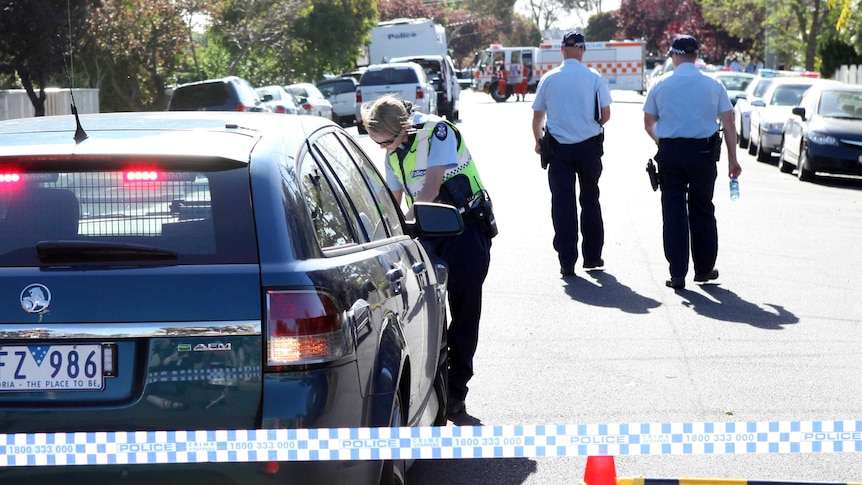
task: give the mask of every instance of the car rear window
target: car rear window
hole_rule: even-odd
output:
[[[418,78],[414,70],[405,68],[386,68],[378,70],[368,71],[361,77],[360,85],[365,86],[372,86],[398,84],[414,84],[419,82]]]
[[[347,93],[355,93],[355,85],[352,81],[342,80],[343,81],[327,82],[319,83],[318,88],[323,95],[335,95]]]
[[[189,111],[200,110],[209,107],[215,107],[229,104],[231,100],[231,94],[226,84],[221,82],[217,83],[208,83],[179,87],[175,91],[172,96],[170,103],[170,110],[175,111]]]
[[[257,262],[257,255],[249,194],[247,168],[210,171],[131,167],[122,171],[97,170],[8,173],[0,174],[0,197],[0,266],[38,266],[44,264],[126,264],[134,260],[136,265],[193,264],[236,264]]]

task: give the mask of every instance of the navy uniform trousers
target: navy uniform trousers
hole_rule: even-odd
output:
[[[697,141],[661,142],[656,157],[660,173],[664,252],[669,265],[669,272],[672,277],[683,277],[687,274],[689,265],[689,243],[691,250],[691,257],[696,275],[705,274],[714,268],[718,250],[718,239],[714,205],[712,201],[717,173],[717,163],[711,158],[708,144],[702,140]]]
[[[558,255],[561,267],[572,268],[578,259],[578,214],[575,196],[575,181],[579,182],[580,230],[583,236],[582,247],[584,261],[595,261],[601,258],[604,239],[604,230],[600,203],[598,182],[603,168],[598,144],[592,138],[576,144],[556,144],[548,169],[548,177],[551,194],[552,218],[555,234],[553,243]]]
[[[463,234],[455,236],[428,238],[421,240],[426,250],[438,256],[446,262],[449,270],[448,289],[448,300],[451,318],[448,330],[448,358],[449,362],[448,391],[450,401],[463,401],[466,397],[468,390],[467,384],[473,375],[473,359],[477,346],[482,303],[482,288],[489,269],[491,240],[484,234],[476,223],[467,222]]]

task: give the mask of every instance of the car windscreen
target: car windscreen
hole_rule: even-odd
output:
[[[207,170],[200,166],[176,168],[149,163],[128,165],[121,168],[93,167],[76,159],[58,172],[58,163],[50,164],[50,170],[23,170],[1,174],[0,207],[0,267],[81,264],[106,265],[128,264],[145,265],[181,264],[245,264],[258,262],[249,190],[247,166]]]
[[[199,110],[210,107],[222,106],[230,103],[231,99],[231,95],[226,84],[219,82],[215,83],[208,83],[186,86],[177,88],[172,97],[170,103],[170,110],[175,111],[192,111]]]
[[[785,86],[778,86],[774,91],[770,103],[771,105],[780,106],[794,106],[798,104],[806,90],[811,87],[808,85],[787,85]]]
[[[416,72],[412,69],[400,68],[386,68],[378,70],[368,71],[361,77],[360,86],[373,86],[397,84],[414,84],[419,82]]]
[[[822,91],[818,112],[821,116],[852,119],[857,119],[862,118],[862,91],[846,91],[837,90],[833,91]]]

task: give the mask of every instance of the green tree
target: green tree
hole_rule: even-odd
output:
[[[348,70],[354,66],[360,53],[358,47],[367,44],[369,31],[376,23],[377,0],[315,0],[314,5],[307,14],[297,19],[292,30],[298,50],[294,51],[293,65],[296,71],[304,73],[305,80],[312,81],[321,78],[324,73]]]
[[[584,32],[586,39],[593,41],[613,40],[618,39],[617,33],[619,29],[616,18],[614,16],[614,12],[600,12],[590,17]]]
[[[62,86],[67,84],[64,75],[64,66],[71,65],[71,57],[81,49],[79,43],[86,29],[91,1],[79,1],[73,5],[64,0],[0,0],[0,73],[10,77],[16,76],[32,103],[36,116],[44,116],[46,95],[44,89],[58,77]]]
[[[530,20],[542,30],[546,30],[550,29],[555,25],[562,15],[573,10],[585,12],[592,10],[596,5],[595,0],[527,0],[527,6]]]
[[[183,19],[186,4],[173,0],[103,0],[101,6],[93,11],[88,57],[84,65],[94,85],[100,89],[100,107],[102,111],[127,111],[160,110],[166,107],[168,97],[165,88],[182,64],[182,58],[189,45],[189,30]]]

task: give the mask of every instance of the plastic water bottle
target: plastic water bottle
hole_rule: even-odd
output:
[[[730,196],[731,200],[738,200],[740,196],[738,179],[736,177],[732,177],[729,184],[730,188]]]

